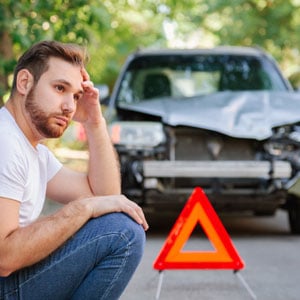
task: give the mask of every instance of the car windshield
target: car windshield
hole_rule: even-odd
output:
[[[153,99],[165,97],[171,97],[177,99],[182,99],[188,97],[194,97],[222,91],[276,90],[278,91],[287,89],[284,82],[274,66],[269,62],[253,56],[225,55],[162,55],[154,56],[143,56],[135,58],[128,67],[124,75],[118,96],[117,102],[125,104],[136,103]]]

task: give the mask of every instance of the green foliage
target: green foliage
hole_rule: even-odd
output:
[[[191,22],[191,29],[198,27],[213,35],[215,44],[241,45],[250,46],[256,45],[267,50],[280,62],[281,66],[285,69],[293,63],[299,63],[300,27],[300,21],[299,17],[300,11],[300,0],[233,0],[229,1],[219,0],[206,1],[202,0],[190,0],[186,10],[185,8],[186,2],[181,3],[178,9],[184,18],[184,23]],[[174,18],[177,15],[173,11]]]
[[[99,82],[105,82],[112,85],[123,61],[128,54],[139,47],[155,43],[161,40],[160,19],[149,7],[144,9],[143,1],[108,1],[102,2],[95,0],[74,0],[70,1],[58,0],[50,0],[46,1],[38,0],[22,0],[18,1],[10,0],[1,0],[0,13],[0,41],[5,49],[0,46],[0,82],[2,82],[2,94],[8,86],[8,77],[12,72],[17,57],[32,44],[44,39],[54,39],[66,42],[72,42],[87,46],[91,56],[92,63],[88,65],[88,69],[94,81]],[[10,44],[3,42],[2,34],[8,34]],[[12,57],[4,57],[3,52],[10,53]]]
[[[205,47],[222,44],[239,45],[257,45],[269,51],[279,62],[282,68],[289,73],[292,65],[298,65],[300,61],[299,47],[300,43],[300,0],[233,0],[229,1],[219,0],[189,0],[185,1],[165,0],[108,0],[104,1],[92,0],[50,0],[46,1],[38,0],[0,0],[0,98],[9,88],[9,77],[19,55],[32,44],[43,39],[54,39],[66,42],[75,42],[87,47],[91,57],[91,62],[87,67],[93,80],[97,83],[107,83],[111,88],[121,67],[128,54],[142,47]]]
[[[18,1],[10,0],[1,0],[0,11],[0,98],[6,92],[9,86],[9,76],[12,72],[16,62],[17,57],[26,49],[34,43],[44,39],[55,39],[67,42],[73,42],[86,45],[91,38],[90,33],[90,26],[99,32],[108,25],[102,22],[103,11],[106,9],[97,3],[97,9],[92,10],[93,6],[82,0],[62,1],[64,0],[50,0],[46,1],[38,0],[22,0]]]

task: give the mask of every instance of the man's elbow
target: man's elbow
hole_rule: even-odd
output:
[[[15,265],[15,263],[11,261],[11,260],[6,257],[7,258],[2,258],[0,255],[0,277],[7,277],[19,268]]]
[[[0,277],[7,277],[13,273],[14,271],[14,270],[4,267],[1,265],[0,268]]]

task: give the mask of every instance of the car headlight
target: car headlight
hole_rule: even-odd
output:
[[[289,134],[289,138],[293,140],[294,141],[299,143],[300,141],[300,126],[297,126],[295,131],[294,131]]]
[[[121,122],[115,122],[111,124],[109,129],[112,142],[117,145],[123,145],[127,147],[134,148],[151,148],[157,146],[165,141],[165,135],[163,131],[163,127],[161,123],[156,122],[152,122],[124,121],[125,122],[119,121]]]

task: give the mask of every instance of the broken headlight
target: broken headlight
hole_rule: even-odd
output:
[[[162,124],[157,122],[147,122],[123,121],[112,123],[109,129],[111,138],[113,144],[118,145],[125,146],[129,148],[139,149],[156,147],[165,141],[165,136]]]

